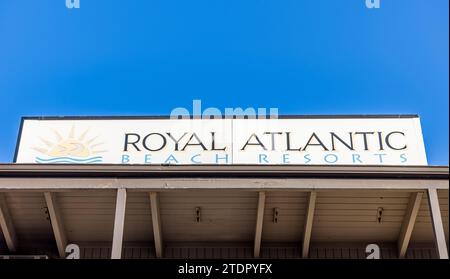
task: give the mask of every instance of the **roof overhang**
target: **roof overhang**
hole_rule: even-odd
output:
[[[239,165],[226,166],[208,165],[189,166],[181,165],[158,166],[154,165],[36,165],[9,164],[0,166],[0,189],[11,190],[42,189],[62,190],[67,189],[114,189],[123,188],[139,190],[196,189],[240,189],[257,190],[284,189],[288,190],[329,189],[429,189],[430,187],[438,189],[448,189],[449,167],[361,166],[293,166],[267,165],[263,166]]]
[[[395,179],[436,179],[440,180],[449,178],[449,166],[355,166],[303,165],[117,165],[107,164],[85,165],[57,164],[0,164],[0,178],[5,177],[128,177],[132,178],[153,177],[227,177],[268,178],[354,178]]]

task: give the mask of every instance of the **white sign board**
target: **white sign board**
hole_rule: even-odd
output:
[[[103,118],[85,119],[81,118],[39,119],[27,118],[23,120],[16,155],[16,163],[27,163],[120,164],[292,164],[305,165],[309,164],[352,165],[427,165],[427,162],[419,118],[415,117],[392,118],[386,117],[311,118],[252,119],[168,119]]]

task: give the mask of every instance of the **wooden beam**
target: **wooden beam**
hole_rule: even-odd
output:
[[[448,253],[443,225],[437,191],[435,188],[428,188],[428,199],[430,210],[433,227],[434,234],[435,238],[435,242],[439,258],[442,259],[448,259]]]
[[[411,193],[410,199],[406,213],[404,217],[402,226],[400,234],[398,241],[398,248],[399,258],[404,258],[406,254],[409,243],[413,230],[414,226],[420,207],[421,201],[423,196],[422,192]]]
[[[52,227],[59,254],[60,258],[65,258],[66,254],[65,249],[67,245],[67,239],[64,227],[63,220],[57,201],[55,193],[49,192],[45,192],[44,195],[49,214]]]
[[[286,190],[295,190],[308,191],[320,189],[345,189],[349,190],[354,189],[374,189],[401,190],[411,192],[414,190],[427,190],[430,184],[431,179],[384,179],[338,178],[334,179],[320,178],[237,178],[230,179],[228,178],[176,178],[172,177],[164,178],[104,178],[100,179],[96,178],[87,178],[79,179],[55,177],[0,177],[0,190],[4,191],[15,190],[48,191],[55,190],[60,191],[66,189],[72,190],[77,189],[114,189],[123,188],[136,190],[140,190],[146,192],[175,189],[227,189],[265,191],[278,190],[282,188]],[[449,190],[449,183],[448,179],[432,180],[433,188]],[[99,171],[95,169],[92,171]]]
[[[161,225],[161,218],[160,213],[158,196],[156,192],[152,192],[148,195],[150,195],[151,213],[152,217],[153,231],[154,236],[155,248],[156,257],[158,258],[162,258],[163,256],[163,241]]]
[[[256,220],[256,225],[254,243],[254,257],[259,259],[260,255],[261,244],[262,232],[264,215],[265,201],[265,192],[259,192],[258,197],[257,213]]]
[[[9,251],[14,253],[17,249],[17,237],[10,213],[7,205],[5,195],[2,193],[0,193],[0,227],[2,231]]]
[[[113,259],[120,259],[121,257],[123,241],[123,236],[125,216],[126,202],[127,193],[125,188],[121,188],[117,190],[116,208],[115,213],[114,226],[113,239],[111,257]]]
[[[309,254],[309,250],[311,237],[312,229],[314,214],[315,210],[316,198],[317,195],[315,191],[313,191],[308,194],[307,203],[308,201],[304,227],[302,251],[302,256],[303,258],[307,258]]]

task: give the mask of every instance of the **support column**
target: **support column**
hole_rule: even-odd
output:
[[[60,257],[64,259],[66,254],[65,249],[67,245],[67,239],[64,227],[63,222],[57,201],[55,193],[45,192],[44,195],[48,210],[55,239]]]
[[[156,258],[162,258],[163,256],[163,242],[161,225],[161,221],[158,196],[156,192],[152,192],[151,194],[150,192],[151,213],[152,219],[155,247]]]
[[[261,243],[262,233],[263,223],[265,204],[265,192],[259,192],[258,197],[258,203],[256,221],[256,225],[254,243],[254,257],[259,259],[260,255]]]
[[[311,237],[313,221],[315,209],[316,199],[316,193],[315,191],[308,193],[308,195],[307,202],[308,200],[306,215],[304,229],[303,237],[302,256],[303,258],[307,258],[309,254],[310,241]]]
[[[9,251],[14,253],[17,249],[17,238],[16,234],[12,220],[6,201],[5,195],[2,193],[0,193],[0,227],[3,234]]]
[[[403,222],[400,234],[398,241],[398,248],[399,258],[404,258],[406,254],[409,243],[413,230],[414,226],[420,207],[421,201],[424,194],[420,192],[415,192],[417,193],[412,193],[410,199],[406,213]]]
[[[442,259],[448,259],[448,254],[443,225],[441,215],[440,208],[437,191],[435,188],[428,188],[428,198],[433,228],[435,238],[435,242],[439,258]]]
[[[120,259],[122,250],[123,240],[124,223],[125,219],[126,199],[126,189],[118,189],[117,192],[116,207],[114,225],[113,239],[112,248],[111,259]]]

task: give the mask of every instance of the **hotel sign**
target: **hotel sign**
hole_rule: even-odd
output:
[[[63,163],[82,164],[268,164],[295,164],[304,165],[311,164],[350,165],[427,165],[426,157],[419,117],[295,117],[275,119],[196,119],[138,118],[24,118],[19,136],[15,161],[19,163],[55,164]]]

